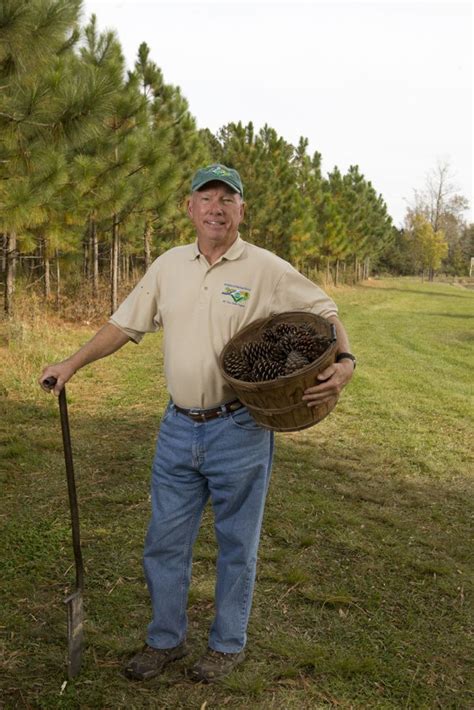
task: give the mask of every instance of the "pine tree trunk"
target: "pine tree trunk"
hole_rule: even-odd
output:
[[[116,311],[118,304],[118,280],[119,258],[119,240],[117,214],[114,214],[113,219],[112,235],[111,254],[111,313]]]
[[[51,291],[50,267],[50,261],[48,257],[45,257],[44,262],[44,295],[46,300],[50,299]]]
[[[144,251],[145,271],[147,271],[151,264],[151,247],[152,227],[151,222],[147,219],[145,223],[144,236]]]
[[[5,280],[4,309],[7,316],[13,316],[13,297],[15,289],[16,267],[16,260],[17,256],[16,249],[16,232],[11,232],[6,234],[6,257]]]
[[[93,216],[89,217],[89,279],[91,280],[92,290],[92,297],[97,298],[99,291],[99,246],[97,238],[97,225]]]
[[[60,289],[61,283],[60,274],[60,270],[59,253],[57,248],[55,251],[56,279],[56,308],[59,312],[60,304],[60,294],[61,296]]]
[[[7,238],[6,234],[1,234],[1,273],[3,276],[6,272],[7,250]]]
[[[120,263],[121,263],[120,276],[119,282],[121,283],[125,282],[126,284],[128,280],[128,258],[126,254],[122,253],[121,252],[121,256]]]
[[[330,261],[329,257],[327,257],[326,272],[326,281],[329,285],[331,277],[330,265]]]
[[[40,240],[41,255],[42,259],[43,275],[43,295],[45,300],[49,300],[51,293],[50,265],[50,261],[48,255],[48,247],[47,238],[43,236]]]
[[[84,281],[88,281],[90,273],[90,248],[91,242],[90,225],[90,221],[89,221],[86,232],[83,239],[83,266],[82,270],[83,276]]]
[[[339,280],[339,259],[336,260],[335,271],[335,280],[334,285],[337,286],[338,286]]]
[[[363,279],[366,280],[369,278],[370,264],[370,257],[366,257],[364,261],[363,272]]]
[[[357,283],[358,279],[358,260],[356,255],[354,262],[354,283]]]
[[[94,299],[98,298],[99,286],[99,253],[98,246],[97,225],[94,218],[91,216],[91,242],[92,274],[92,294]]]

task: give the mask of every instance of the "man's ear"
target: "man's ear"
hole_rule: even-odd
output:
[[[241,202],[240,211],[240,217],[241,221],[243,221],[245,214],[246,203],[243,201]]]
[[[192,196],[189,196],[187,200],[187,211],[188,215],[191,219],[193,218],[192,201]]]

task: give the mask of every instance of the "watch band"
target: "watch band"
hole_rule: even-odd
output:
[[[337,354],[335,360],[337,363],[344,359],[349,359],[353,362],[354,368],[355,371],[356,365],[356,357],[351,353],[346,352],[342,352]]]

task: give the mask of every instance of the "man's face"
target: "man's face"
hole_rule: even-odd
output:
[[[230,245],[236,238],[239,225],[244,217],[244,204],[239,194],[235,192],[226,184],[219,181],[213,181],[208,183],[199,190],[192,193],[188,203],[188,213],[196,229],[198,239],[204,243],[216,246],[221,245]]]

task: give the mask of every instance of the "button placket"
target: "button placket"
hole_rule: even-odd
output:
[[[209,282],[208,278],[209,268],[204,275],[201,283],[199,297],[199,305],[200,309],[204,309],[208,304],[210,296]]]

